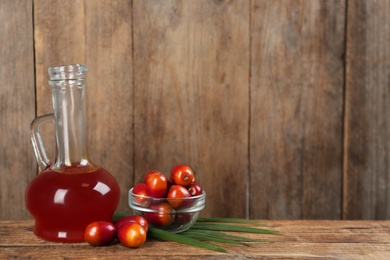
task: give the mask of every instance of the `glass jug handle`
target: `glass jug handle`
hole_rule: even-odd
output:
[[[54,113],[48,114],[37,117],[32,121],[31,126],[31,140],[34,150],[39,169],[41,171],[47,168],[50,164],[50,160],[48,159],[46,151],[44,147],[40,132],[40,129],[41,125],[49,123],[54,123],[54,114],[52,114]]]

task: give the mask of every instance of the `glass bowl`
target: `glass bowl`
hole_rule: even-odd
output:
[[[145,218],[148,222],[150,226],[174,233],[180,233],[190,228],[195,223],[198,218],[200,211],[204,208],[206,199],[206,194],[205,190],[201,195],[184,198],[155,198],[147,196],[139,195],[132,193],[133,188],[129,190],[129,206],[132,208],[135,215],[139,215]]]

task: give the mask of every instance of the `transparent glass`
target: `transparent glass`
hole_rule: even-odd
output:
[[[132,208],[135,215],[139,215],[145,218],[150,226],[174,233],[179,233],[187,230],[192,227],[197,220],[201,211],[205,206],[206,198],[206,194],[205,190],[201,195],[188,197],[189,198],[154,198],[149,196],[145,196],[133,193],[133,188],[128,191],[129,205]],[[180,207],[172,208],[172,204],[176,205],[180,204]]]
[[[31,124],[31,139],[40,172],[28,185],[25,196],[26,206],[35,219],[34,233],[41,238],[52,241],[65,242],[84,242],[84,231],[87,225],[94,221],[112,221],[113,214],[119,202],[120,192],[118,183],[110,173],[91,161],[88,153],[86,129],[85,89],[87,66],[80,64],[69,65],[49,68],[50,79],[49,84],[52,90],[53,113],[37,117]],[[53,163],[48,159],[41,136],[40,127],[45,124],[54,122],[55,127],[56,147],[56,155]]]

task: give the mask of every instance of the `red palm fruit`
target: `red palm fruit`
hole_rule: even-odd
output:
[[[151,204],[150,209],[156,211],[154,212],[146,212],[145,211],[144,216],[148,222],[149,223],[156,226],[167,226],[173,223],[175,219],[175,212],[174,208],[170,204],[166,202],[162,202],[162,203],[155,204]]]
[[[125,223],[119,227],[117,237],[120,243],[128,247],[133,248],[139,247],[144,244],[146,240],[147,234],[145,230],[140,224],[136,223]]]
[[[140,184],[136,184],[134,187],[132,192],[135,194],[146,196],[147,196],[146,189],[146,184],[142,183],[138,183]]]
[[[170,175],[170,179],[173,183],[178,185],[187,186],[192,182],[194,177],[194,173],[192,169],[188,166],[184,164],[179,164],[181,165],[176,165],[172,170]]]
[[[148,176],[154,173],[162,173],[159,171],[155,170],[151,170],[147,172],[144,177],[144,182],[146,185],[147,179],[150,177]]]
[[[177,214],[175,219],[174,224],[175,225],[179,226],[188,224],[192,222],[193,221],[194,213],[180,213],[182,214]]]
[[[157,171],[147,172],[147,176],[145,176],[146,191],[147,195],[156,198],[165,198],[167,193],[168,181],[164,174],[160,172]]]
[[[91,223],[86,227],[84,234],[84,238],[87,243],[93,246],[99,246],[111,244],[115,239],[117,229],[115,227],[112,223],[104,221],[96,221]]]
[[[195,176],[194,177],[193,179],[189,185],[196,184],[197,184]]]
[[[180,185],[173,185],[169,190],[167,196],[167,200],[175,209],[184,207],[186,206],[188,201],[182,198],[187,198],[191,197],[191,195],[189,191],[184,187]]]
[[[191,195],[192,196],[196,196],[201,195],[203,191],[201,187],[197,184],[190,184],[187,188],[189,192]]]
[[[118,220],[115,224],[116,229],[119,230],[120,226],[127,223],[136,223],[140,224],[145,230],[147,234],[148,230],[148,223],[146,219],[141,216],[137,215],[133,215],[131,216],[127,216],[122,218]]]
[[[138,183],[140,184],[135,185],[132,191],[132,193],[137,195],[138,196],[134,196],[134,198],[138,204],[142,205],[143,206],[147,206],[150,204],[150,200],[145,196],[148,196],[146,190],[146,184],[142,183]]]
[[[169,191],[170,187],[175,184],[169,179],[168,180],[167,190]]]

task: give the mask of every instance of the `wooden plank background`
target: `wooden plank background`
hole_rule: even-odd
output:
[[[158,169],[167,174],[176,163],[187,163],[193,167],[200,182],[208,194],[203,216],[242,217],[273,219],[390,219],[390,113],[387,109],[390,97],[390,43],[390,0],[356,1],[238,0],[234,1],[84,0],[5,0],[0,2],[0,80],[0,197],[0,219],[21,219],[30,217],[24,206],[24,189],[38,171],[29,139],[29,125],[35,116],[51,112],[51,91],[47,83],[47,67],[73,63],[84,63],[88,65],[87,102],[90,154],[93,161],[110,171],[119,180],[122,196],[118,211],[128,211],[127,192],[149,169]],[[48,142],[52,141],[52,130],[47,129]]]
[[[390,113],[390,23],[390,1],[350,1],[348,12],[347,49],[345,119],[344,181],[343,212],[346,218],[383,219],[390,218]]]
[[[24,191],[32,177],[36,174],[37,166],[35,162],[34,154],[31,151],[30,136],[29,131],[31,118],[35,117],[34,60],[33,27],[32,20],[33,15],[32,10],[32,2],[20,0],[14,1],[12,0],[0,1],[0,18],[5,21],[0,26],[0,123],[0,218],[4,219],[17,218],[25,218],[28,216],[24,205]]]
[[[281,1],[277,3],[264,0],[253,2],[252,28],[251,91],[251,123],[250,127],[251,139],[251,217],[274,218],[325,218],[336,219],[340,217],[342,173],[343,107],[343,62],[345,23],[345,1],[304,1],[299,4],[295,1]]]

